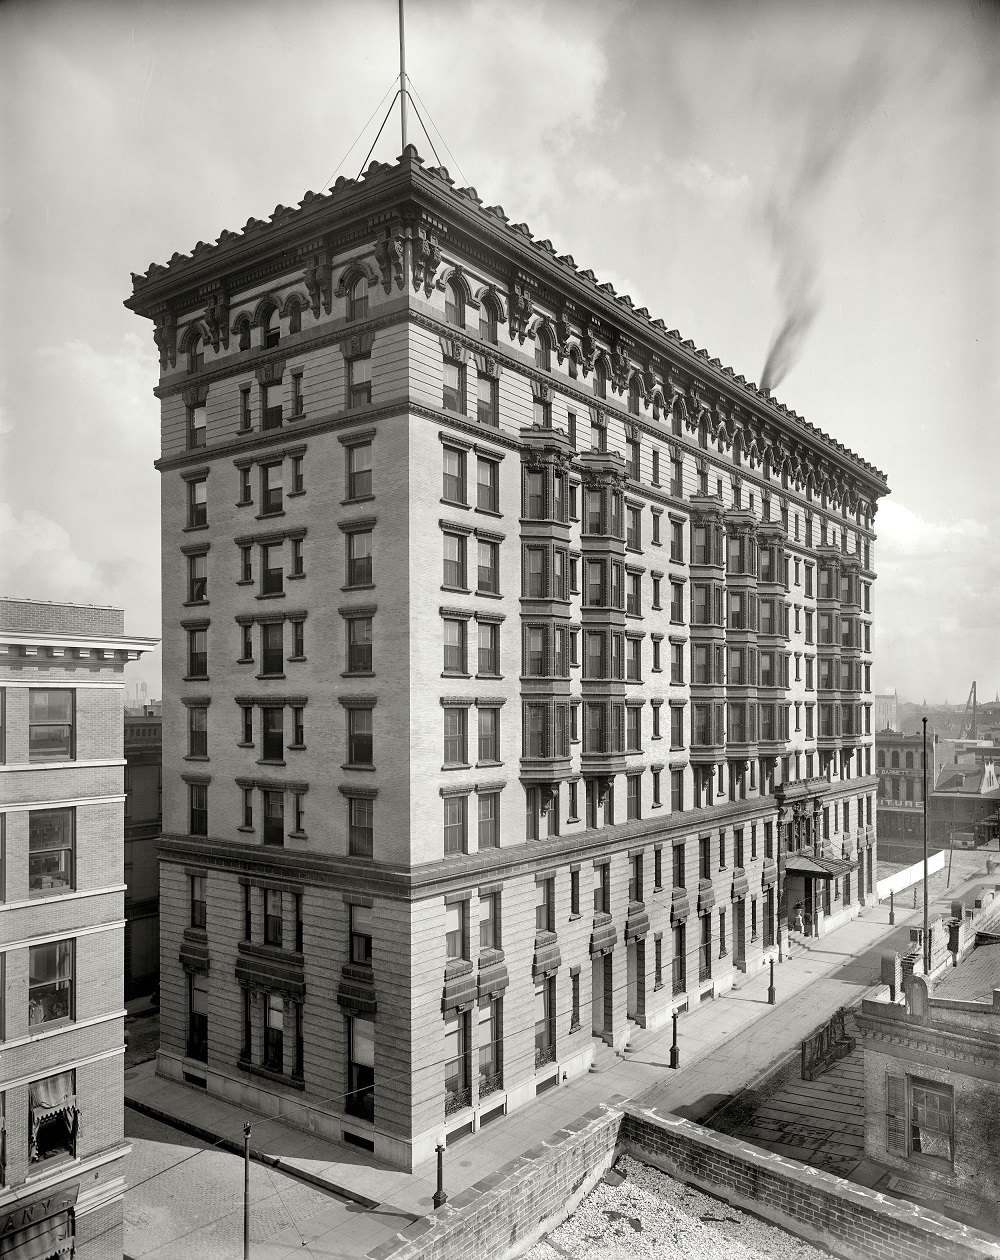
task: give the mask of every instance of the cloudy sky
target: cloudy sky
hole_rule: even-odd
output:
[[[1000,278],[1000,22],[997,7],[979,0],[803,3],[707,0],[407,0],[407,67],[442,161],[454,176],[674,327],[755,381],[780,328],[793,322],[777,396],[887,473],[893,493],[878,510],[875,686],[916,699],[960,701],[975,677],[982,697],[1000,688],[1000,550],[998,546]],[[71,0],[6,0],[0,7],[0,591],[21,596],[123,605],[130,632],[159,634],[156,359],[149,324],[122,308],[134,272],[330,184],[333,173],[357,175],[391,95],[397,55],[396,0]],[[395,120],[374,151],[384,161],[400,152]],[[159,695],[158,659],[133,667]]]

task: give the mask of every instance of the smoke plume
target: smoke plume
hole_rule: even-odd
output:
[[[763,218],[778,263],[777,288],[784,312],[769,348],[760,382],[762,390],[774,390],[797,360],[806,336],[820,306],[820,244],[818,229],[823,201],[857,131],[872,113],[882,92],[883,72],[874,54],[864,54],[842,79],[828,87],[804,92],[799,104],[804,100],[803,127],[798,151],[788,155],[780,180],[764,203]]]

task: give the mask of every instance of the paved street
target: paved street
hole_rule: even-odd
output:
[[[239,1157],[219,1150],[209,1150],[205,1143],[126,1108],[125,1133],[133,1148],[127,1163],[129,1186],[125,1202],[125,1255],[138,1260],[141,1256],[163,1260],[237,1260],[242,1257],[243,1201],[243,1163]],[[324,1208],[328,1225],[338,1203],[329,1195],[257,1163],[251,1163],[251,1244],[261,1244],[282,1231],[294,1237],[297,1224]],[[342,1206],[348,1220],[348,1204]]]

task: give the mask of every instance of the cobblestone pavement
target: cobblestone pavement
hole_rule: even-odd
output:
[[[205,1143],[126,1108],[125,1134],[133,1149],[126,1162],[129,1186],[125,1201],[125,1255],[136,1260],[239,1260],[242,1256],[244,1162],[237,1156],[218,1150],[210,1150]],[[250,1163],[251,1245],[261,1244],[282,1231],[296,1231],[302,1222],[322,1209],[328,1210],[338,1202],[331,1196],[259,1164]]]

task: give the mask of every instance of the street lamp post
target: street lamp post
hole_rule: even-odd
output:
[[[774,960],[773,957],[769,960],[770,972],[770,981],[768,989],[768,996],[767,998],[768,1004],[774,1005],[776,1002],[776,991],[774,981]]]
[[[437,1162],[437,1187],[432,1199],[434,1209],[440,1208],[447,1202],[448,1196],[444,1189],[444,1162],[445,1146],[442,1142],[436,1146]]]
[[[672,1013],[672,1043],[670,1051],[669,1065],[671,1069],[679,1068],[678,1026],[678,1012],[675,1008]]]
[[[243,1254],[244,1260],[250,1260],[250,1220],[249,1205],[250,1183],[250,1139],[252,1126],[248,1121],[244,1126],[244,1210],[243,1233]]]

